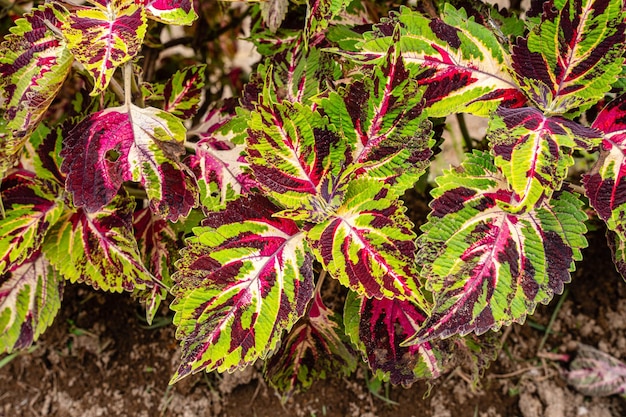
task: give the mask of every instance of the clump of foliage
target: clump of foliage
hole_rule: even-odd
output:
[[[624,5],[622,0],[536,0],[524,16],[473,0],[421,2],[413,8],[385,2],[310,0],[302,4],[273,0],[232,8],[187,0],[89,0],[86,4],[51,0],[24,12],[16,6],[6,9],[15,20],[0,47],[0,164],[4,213],[0,226],[0,349],[7,352],[29,346],[51,323],[59,307],[65,281],[82,282],[105,291],[129,291],[145,304],[149,321],[169,294],[183,357],[171,383],[200,370],[232,371],[264,358],[266,378],[285,395],[307,388],[315,378],[354,371],[360,356],[380,378],[404,385],[442,375],[458,355],[470,356],[477,370],[489,362],[494,345],[485,332],[523,321],[536,307],[561,293],[584,249],[587,217],[592,210],[606,223],[616,268],[626,277],[626,121],[623,74],[625,34]],[[462,163],[434,178],[428,217],[411,220],[402,198],[425,174],[439,151],[443,118],[464,112],[489,119],[486,138],[473,144]],[[246,17],[252,23],[249,37],[262,57],[244,83],[240,70],[225,71]],[[568,174],[581,155],[598,159],[582,180]],[[192,45],[192,56],[158,56],[176,45]],[[189,25],[178,39],[161,41],[172,25]],[[229,89],[236,98],[221,100]]]

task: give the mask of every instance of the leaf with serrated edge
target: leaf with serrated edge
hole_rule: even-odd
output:
[[[0,176],[19,159],[19,152],[31,134],[38,126],[50,104],[57,94],[71,68],[73,58],[66,45],[48,26],[59,28],[67,13],[61,6],[49,3],[37,8],[16,21],[16,25],[11,28],[11,33],[0,46],[0,103],[3,103],[0,114],[4,113],[4,121],[0,122]]]
[[[62,27],[62,32],[65,37],[69,48],[75,57],[93,77],[94,85],[91,95],[98,95],[107,88],[116,68],[135,57],[140,50],[147,28],[145,8],[133,0],[106,0],[101,2],[94,2],[94,7],[80,7],[67,18]]]
[[[12,173],[2,181],[2,189],[1,196],[6,215],[0,221],[0,274],[4,274],[9,269],[24,262],[40,249],[41,245],[48,230],[61,216],[65,208],[60,196],[62,188],[60,184],[37,178],[34,173],[28,171],[20,170]]]
[[[386,198],[387,189],[377,181],[360,179],[350,183],[343,205],[326,220],[312,227],[307,233],[307,239],[317,258],[333,278],[337,279],[344,285],[361,294],[374,298],[391,297],[413,300],[418,303],[424,302],[417,286],[414,258],[416,249],[414,239],[413,225],[405,214],[405,209],[399,200]]]
[[[575,359],[570,364],[569,371],[565,372],[565,378],[566,382],[584,395],[594,397],[616,395],[626,396],[626,364],[614,357],[593,347],[583,344],[579,344]]]
[[[403,61],[394,44],[390,48],[385,60],[373,67],[371,75],[353,83],[339,93],[331,92],[328,97],[320,100],[321,105],[330,120],[353,147],[352,158],[355,162],[361,164],[358,171],[358,177],[365,176],[388,184],[393,195],[400,196],[419,179],[424,172],[432,155],[430,135],[431,124],[427,121],[423,112],[422,92],[414,76],[405,67]]]
[[[264,373],[266,379],[282,396],[283,400],[290,398],[293,394],[306,390],[318,379],[326,379],[329,375],[334,378],[351,374],[356,368],[357,362],[353,349],[345,336],[341,317],[324,305],[320,295],[317,290],[307,315],[298,322],[285,337],[278,350],[265,362]]]
[[[64,141],[62,172],[67,173],[66,188],[72,195],[74,204],[90,212],[98,211],[112,200],[125,180],[139,182],[145,187],[152,211],[175,222],[182,216],[186,216],[197,203],[197,187],[192,173],[178,160],[184,153],[185,128],[180,120],[167,112],[153,108],[141,108],[132,105],[111,108],[92,114],[75,126]]]
[[[500,104],[509,107],[523,104],[525,99],[508,72],[509,57],[495,35],[487,28],[467,18],[464,10],[456,10],[453,6],[446,4],[442,13],[443,19],[430,19],[403,6],[399,12],[393,12],[390,17],[375,28],[360,45],[357,53],[343,53],[349,58],[366,63],[378,62],[384,59],[390,46],[396,42],[392,34],[399,24],[400,36],[397,47],[407,67],[426,68],[416,78],[419,84],[425,86],[424,98],[429,115],[434,117],[445,116],[461,111],[483,116],[487,115]]]
[[[261,102],[257,106],[257,111],[253,112],[249,124],[249,133],[247,141],[247,160],[255,177],[265,192],[287,209],[280,216],[315,221],[321,221],[333,212],[341,202],[345,185],[343,178],[345,167],[349,159],[350,148],[323,116],[306,106],[295,103],[284,102],[279,104]]]
[[[175,299],[171,306],[175,312],[174,323],[177,327],[176,337],[182,341],[182,363],[171,380],[172,384],[187,375],[204,369],[208,371],[216,369],[221,372],[241,368],[268,354],[275,349],[283,331],[288,331],[305,312],[307,305],[313,296],[312,256],[308,252],[304,235],[294,221],[271,217],[279,209],[263,197],[256,195],[249,197],[243,197],[228,204],[224,211],[209,215],[201,227],[194,230],[195,236],[189,239],[180,259],[176,265],[178,270],[173,276],[175,286],[171,289]]]
[[[268,0],[260,3],[261,15],[265,23],[271,32],[274,33],[276,32],[282,23],[286,16],[289,4],[289,0]]]
[[[626,160],[624,156],[626,149],[626,96],[622,95],[606,106],[598,115],[592,126],[603,133],[603,138],[600,148],[600,155],[597,162],[590,172],[583,177],[583,182],[590,204],[607,224],[608,231],[607,236],[615,264],[622,277],[626,280],[626,223],[624,219],[626,215]]]
[[[168,24],[179,25],[191,25],[198,17],[194,9],[193,2],[192,0],[142,0],[148,12],[148,17],[155,20]]]
[[[315,34],[322,31],[327,28],[329,24],[344,8],[350,4],[350,0],[308,0],[307,17],[306,21],[304,39],[310,39]]]
[[[428,316],[411,302],[384,298],[380,300],[363,297],[353,292],[349,292],[344,310],[344,320],[346,327],[346,332],[350,337],[354,345],[358,347],[374,373],[382,379],[387,380],[394,384],[409,386],[419,379],[433,379],[439,376],[443,370],[443,363],[448,355],[438,346],[447,342],[427,342],[410,346],[401,346],[402,342],[413,335]]]
[[[565,283],[571,280],[569,271],[574,270],[574,260],[581,260],[581,249],[587,245],[584,237],[586,216],[581,203],[575,195],[565,190],[554,194],[551,201],[523,214],[508,213],[500,207],[499,202],[509,203],[514,196],[487,153],[475,152],[466,159],[459,169],[448,171],[436,180],[438,185],[433,191],[432,211],[418,241],[419,249],[417,263],[423,265],[422,274],[427,280],[426,288],[433,292],[435,304],[430,316],[416,335],[405,343],[419,343],[436,338],[472,332],[479,334],[516,322],[521,324],[528,314],[532,314],[537,304],[550,302],[554,294],[561,294]]]
[[[569,169],[574,163],[572,152],[577,149],[590,150],[600,142],[601,136],[599,132],[558,116],[548,117],[537,109],[526,107],[515,109],[499,108],[492,117],[487,133],[495,159],[495,163],[501,170],[513,191],[518,194],[516,202],[506,205],[510,211],[522,211],[531,209],[545,198],[549,199],[554,191],[560,189]]]
[[[50,262],[64,277],[72,282],[84,282],[98,289],[115,292],[130,291],[152,287],[156,280],[143,264],[132,229],[132,216],[135,206],[134,200],[118,195],[111,203],[98,212],[89,213],[80,209],[76,212],[69,212],[62,216],[48,232],[43,243],[43,251]]]
[[[578,114],[604,97],[621,72],[623,61],[624,32],[626,28],[623,11],[624,5],[623,0],[568,0],[544,4],[540,25],[530,32],[527,39],[519,39],[513,50],[513,73],[529,98],[546,114],[562,114],[570,112]]]
[[[51,267],[43,256],[37,254],[21,264],[14,267],[11,271],[0,275],[0,353],[10,353],[14,350],[28,348],[51,325],[60,307],[63,290],[64,280]]]

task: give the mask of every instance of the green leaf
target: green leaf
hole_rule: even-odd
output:
[[[204,369],[208,371],[216,369],[221,372],[241,368],[267,355],[276,348],[283,331],[288,331],[305,312],[307,305],[313,296],[312,256],[308,251],[304,235],[292,220],[271,217],[279,209],[263,197],[256,195],[251,197],[243,197],[228,204],[226,210],[209,215],[201,227],[194,229],[195,236],[189,239],[180,259],[176,265],[178,270],[173,277],[175,284],[172,290],[175,299],[171,306],[175,312],[174,323],[177,327],[176,337],[182,341],[182,363],[171,380],[172,384],[187,375]]]
[[[76,58],[93,77],[94,85],[91,95],[98,95],[107,88],[116,68],[135,57],[140,49],[147,29],[145,8],[133,0],[101,0],[93,2],[95,7],[78,7],[63,24],[62,30],[67,42],[68,47]]]
[[[433,190],[432,211],[418,241],[419,249],[417,263],[423,265],[422,274],[427,280],[426,288],[433,292],[435,304],[430,316],[418,333],[406,343],[420,343],[434,338],[473,332],[480,334],[514,322],[523,323],[527,315],[532,313],[538,303],[546,303],[563,291],[564,284],[571,280],[569,271],[575,270],[574,261],[582,259],[580,249],[586,246],[586,215],[582,208],[582,202],[572,193],[566,190],[554,194],[551,200],[532,210],[522,214],[513,214],[501,209],[501,203],[509,203],[514,196],[497,170],[488,154],[476,152],[466,159],[460,168],[449,171],[437,179],[438,187]]]
[[[416,279],[417,275],[414,263],[415,249],[413,226],[405,213],[405,209],[399,200],[387,198],[388,191],[384,185],[372,180],[361,179],[350,183],[342,206],[326,220],[312,227],[307,233],[307,239],[316,257],[332,277],[359,294],[377,298],[387,297],[401,300],[408,299],[419,304],[423,302]]]
[[[44,257],[37,254],[23,263],[15,266],[10,271],[0,275],[0,353],[9,353],[14,350],[27,348],[43,333],[52,322],[60,307],[63,290],[63,280],[50,266]]]
[[[156,280],[143,264],[133,233],[132,224],[132,216],[135,206],[134,200],[117,195],[111,203],[99,211],[91,213],[81,210],[64,214],[48,232],[43,243],[43,251],[50,262],[64,277],[72,282],[84,282],[97,289],[119,292],[152,287]]]

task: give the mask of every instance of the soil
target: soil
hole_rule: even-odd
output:
[[[491,417],[565,417],[574,416],[605,417],[626,415],[626,401],[619,397],[597,398],[585,397],[566,385],[561,376],[563,363],[552,360],[560,354],[573,354],[580,342],[596,347],[621,359],[626,359],[626,285],[614,269],[603,235],[600,230],[589,237],[589,245],[563,297],[557,297],[549,306],[540,306],[524,325],[515,325],[500,332],[505,344],[498,358],[486,372],[477,388],[471,384],[461,367],[435,381],[430,389],[426,383],[417,383],[409,389],[398,387],[368,388],[366,366],[348,379],[331,378],[317,383],[307,392],[296,395],[284,404],[262,380],[259,365],[233,374],[197,374],[169,387],[168,381],[177,365],[179,350],[166,308],[157,321],[163,327],[147,328],[142,318],[142,309],[127,295],[95,292],[82,285],[68,285],[61,310],[54,323],[30,351],[14,357],[0,369],[0,417],[35,416],[81,417],[104,416],[182,416],[186,417],[205,416],[273,416],[451,417],[464,416]],[[557,309],[558,300],[565,299]],[[549,325],[553,313],[556,319]]]

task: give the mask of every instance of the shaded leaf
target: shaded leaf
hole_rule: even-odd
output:
[[[163,92],[164,103],[163,110],[184,119],[188,119],[194,116],[198,109],[201,98],[201,94],[205,84],[205,77],[206,65],[197,65],[177,71],[167,82],[164,87]]]
[[[324,305],[319,292],[316,292],[310,306],[308,314],[297,323],[285,337],[277,351],[265,363],[264,374],[269,383],[276,388],[284,400],[288,399],[294,394],[308,389],[316,380],[349,375],[356,369],[357,361],[353,350],[345,336],[341,317]]]
[[[600,156],[591,171],[583,177],[584,186],[591,205],[606,223],[608,229],[607,236],[613,255],[613,259],[620,274],[626,279],[626,219],[626,160],[624,156],[626,149],[626,96],[620,96],[605,107],[598,115],[592,126],[604,133],[600,149]]]
[[[268,0],[260,3],[261,15],[265,23],[271,32],[274,33],[276,32],[284,20],[286,16],[288,9],[289,4],[289,0]]]
[[[91,95],[98,95],[107,88],[116,68],[135,57],[141,48],[146,31],[146,10],[134,0],[103,0],[93,3],[95,7],[80,7],[67,18],[62,27],[63,34],[66,39],[68,47],[74,56],[93,77],[94,85]]]
[[[209,215],[204,222],[205,227],[194,229],[195,236],[189,239],[177,266],[178,270],[173,276],[175,284],[172,290],[175,299],[171,307],[175,312],[174,323],[177,327],[176,335],[182,345],[182,362],[171,381],[176,382],[187,375],[204,369],[208,371],[216,369],[221,372],[241,368],[260,358],[265,358],[277,345],[283,331],[288,331],[305,312],[313,293],[312,257],[307,249],[304,235],[293,221],[271,217],[279,209],[263,197],[256,195],[251,197],[243,197],[228,204],[226,210]]]
[[[422,310],[410,302],[384,298],[379,300],[360,296],[353,292],[349,292],[344,310],[344,319],[346,330],[354,345],[358,346],[364,358],[377,376],[394,384],[409,386],[419,379],[435,379],[444,371],[444,362],[448,357],[447,348],[440,349],[446,342],[426,342],[409,346],[402,346],[403,342],[414,335],[427,316]]]
[[[63,292],[63,280],[50,266],[44,257],[38,253],[21,264],[15,266],[9,271],[0,275],[0,353],[27,348],[51,325],[59,309]]]
[[[0,274],[4,274],[9,270],[25,262],[40,250],[41,245],[48,230],[61,217],[65,207],[61,198],[61,185],[52,182],[37,178],[35,174],[28,171],[20,170],[13,173],[3,180],[1,196],[6,215],[0,221]]]
[[[37,8],[16,21],[16,25],[11,28],[11,33],[0,46],[0,100],[3,104],[0,113],[4,118],[0,123],[0,176],[19,159],[19,154],[24,144],[43,118],[46,111],[57,94],[71,68],[73,58],[64,41],[57,36],[50,27],[59,29],[67,14],[64,8],[56,4],[48,3]]]
[[[433,190],[432,211],[418,241],[418,264],[423,265],[422,276],[428,279],[426,286],[434,295],[435,307],[421,329],[408,343],[419,343],[436,338],[473,332],[479,334],[516,322],[522,324],[528,314],[532,314],[537,304],[550,302],[554,294],[561,294],[565,283],[571,280],[569,271],[574,270],[574,260],[581,260],[581,249],[587,245],[584,236],[586,215],[578,198],[567,190],[554,194],[551,201],[523,214],[510,213],[501,208],[501,203],[509,204],[515,195],[507,189],[506,181],[498,172],[488,154],[476,152],[468,156],[459,169],[448,171],[437,179],[438,187]]]
[[[552,1],[543,5],[543,12],[540,25],[530,32],[527,38],[519,40],[513,50],[513,64],[514,74],[529,98],[543,111],[548,114],[562,114],[570,112],[578,114],[604,97],[621,72],[623,61],[623,49],[625,24],[623,10],[624,4],[622,0],[567,0],[558,2]]]
[[[65,158],[61,167],[62,171],[67,174],[66,187],[72,194],[74,204],[90,212],[96,212],[109,203],[117,193],[124,181],[140,182],[146,190],[151,209],[156,213],[172,221],[187,215],[197,201],[197,191],[194,177],[179,159],[184,153],[185,128],[180,120],[169,113],[153,108],[141,108],[131,105],[106,109],[88,117],[75,126],[65,139],[61,155]]]
[[[72,282],[84,282],[98,289],[117,292],[130,291],[152,287],[156,280],[143,264],[133,233],[132,224],[132,214],[136,205],[133,200],[117,195],[111,203],[98,212],[87,212],[80,209],[76,212],[66,212],[48,232],[43,243],[43,251],[50,262],[64,277]]]
[[[507,205],[510,210],[515,211],[529,210],[545,198],[549,199],[554,191],[560,189],[570,167],[575,163],[572,154],[576,149],[590,150],[600,142],[601,133],[559,116],[547,117],[539,110],[529,107],[515,109],[499,108],[490,121],[487,136],[491,143],[496,165],[500,168],[512,190],[517,194],[516,201]]]
[[[372,180],[357,180],[351,182],[342,205],[326,220],[312,227],[307,233],[307,239],[317,258],[331,276],[357,293],[376,298],[394,297],[400,300],[409,299],[419,303],[423,301],[417,285],[414,259],[416,247],[414,241],[413,225],[405,214],[405,208],[399,200],[386,198],[387,190],[384,185]]]

